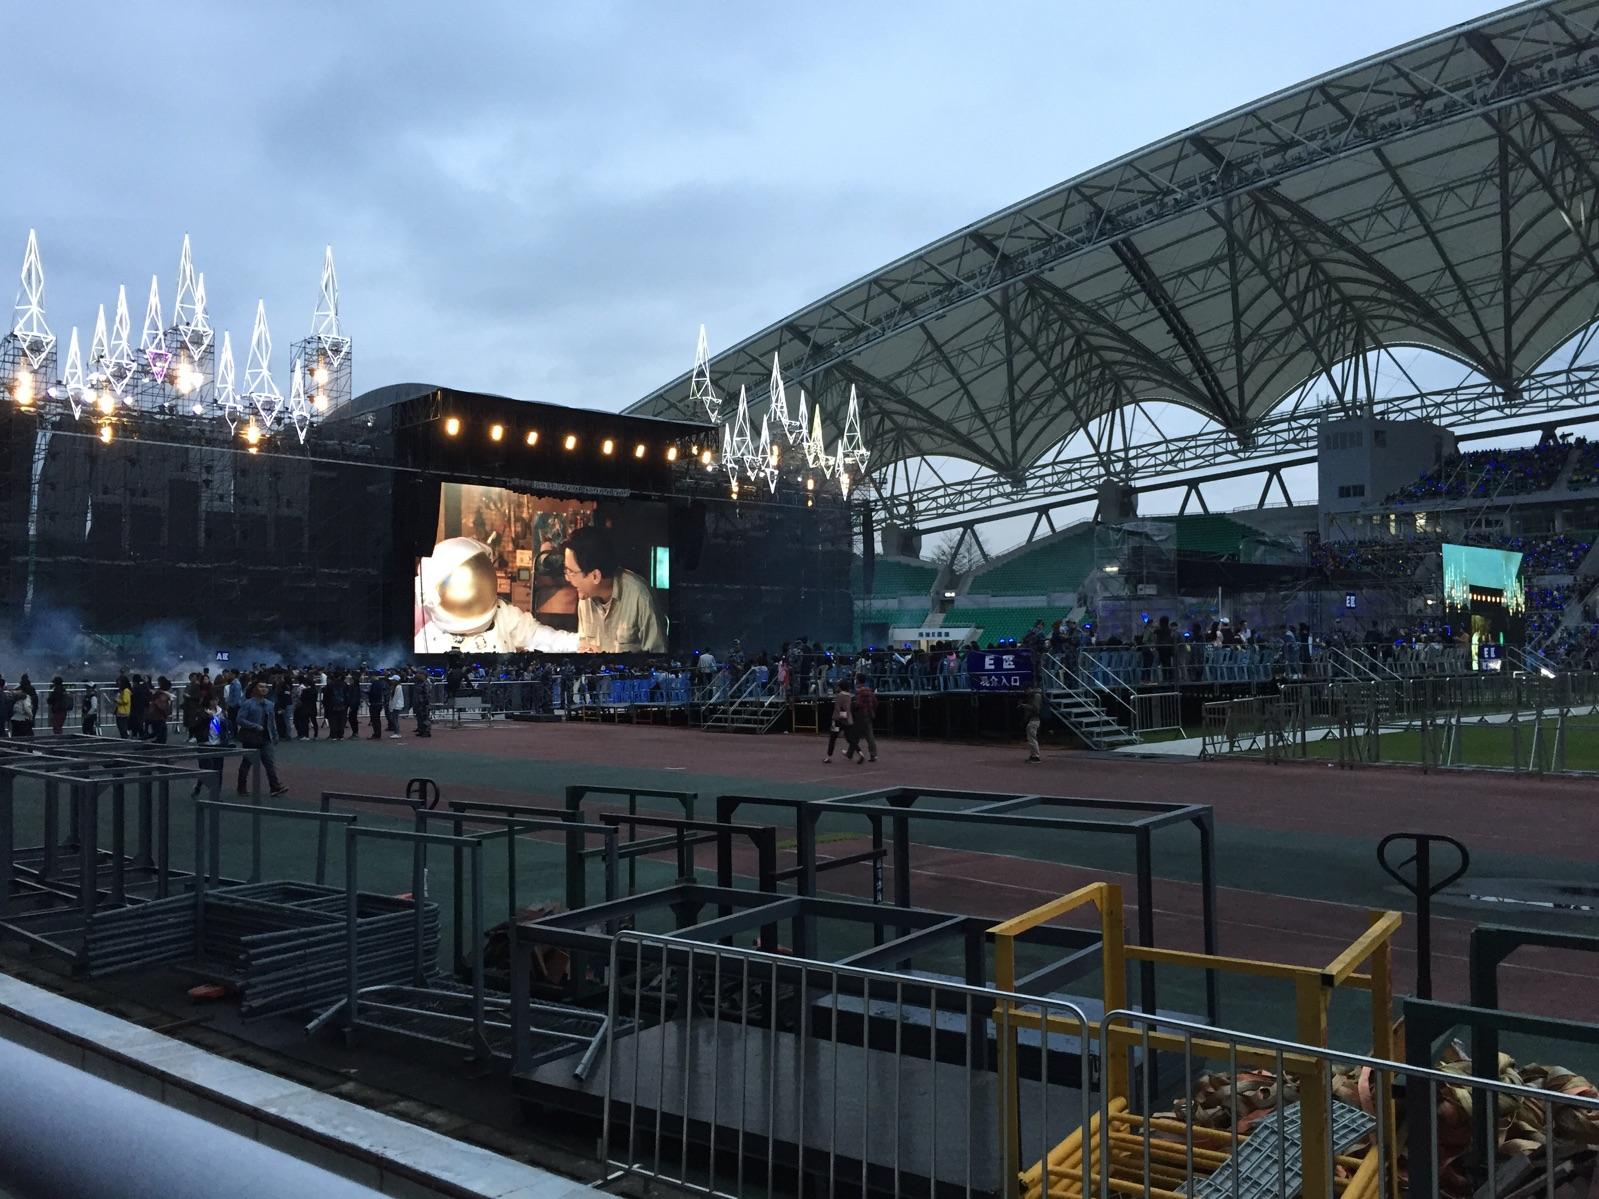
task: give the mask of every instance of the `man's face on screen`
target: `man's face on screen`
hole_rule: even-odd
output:
[[[577,560],[569,549],[564,552],[564,578],[575,590],[580,598],[594,598],[599,592],[602,580],[598,571],[581,572]]]

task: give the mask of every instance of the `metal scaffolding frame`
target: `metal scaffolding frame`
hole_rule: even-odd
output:
[[[1552,353],[1591,326],[1599,306],[1595,213],[1575,199],[1593,192],[1599,131],[1599,2],[1543,0],[1488,15],[1267,97],[1035,195],[851,283],[710,359],[709,373],[720,393],[761,395],[774,353],[823,412],[827,435],[839,432],[849,390],[859,393],[880,512],[907,525],[1074,494],[1107,477],[1137,484],[1179,473],[1231,469],[1252,474],[1272,454],[1303,453],[1325,408],[1362,411],[1377,403],[1372,356],[1410,345],[1440,352],[1482,382],[1433,396],[1413,414],[1464,426],[1491,418],[1564,417],[1582,382],[1543,379]],[[1132,439],[1128,420],[1151,402],[1191,408],[1214,427],[1174,450],[1167,437]],[[634,413],[698,416],[687,373],[633,405]],[[973,481],[946,481],[930,459],[960,458],[980,468]]]

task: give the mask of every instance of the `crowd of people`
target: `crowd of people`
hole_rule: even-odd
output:
[[[166,745],[174,730],[191,745],[250,748],[257,755],[241,757],[236,788],[245,793],[254,761],[259,761],[274,796],[288,791],[277,772],[275,745],[294,738],[358,739],[364,711],[370,739],[401,737],[401,714],[412,716],[416,737],[431,737],[432,689],[427,671],[407,665],[389,670],[319,667],[296,670],[282,666],[260,666],[248,671],[223,670],[214,676],[208,668],[189,673],[180,689],[171,678],[124,670],[108,687],[87,680],[70,690],[61,675],[54,678],[42,704],[54,734],[64,733],[75,709],[78,718],[77,733],[102,734],[102,709],[110,713],[117,737]],[[41,708],[39,697],[26,673],[13,688],[0,679],[0,735],[32,737]]]
[[[1599,442],[1584,442],[1578,446],[1568,479],[1568,490],[1575,491],[1599,487]]]
[[[1407,505],[1530,494],[1548,490],[1561,476],[1575,444],[1580,450],[1587,450],[1586,440],[1564,437],[1546,437],[1534,446],[1519,448],[1494,448],[1451,456],[1416,480],[1401,487],[1384,502]]]

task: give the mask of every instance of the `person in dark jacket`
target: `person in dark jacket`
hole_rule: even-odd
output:
[[[279,680],[271,695],[274,708],[274,718],[279,741],[291,739],[291,719],[293,708],[293,697],[292,684],[286,673]]]
[[[99,703],[100,695],[98,688],[91,682],[85,679],[80,703],[81,721],[81,730],[84,735],[93,736],[98,734]]]
[[[1019,705],[1025,726],[1025,732],[1029,751],[1026,762],[1041,762],[1040,747],[1038,738],[1044,709],[1044,698],[1041,689],[1035,685],[1027,689]]]
[[[147,739],[149,735],[147,720],[147,711],[152,689],[149,683],[143,676],[136,674],[132,678],[131,705],[129,713],[129,723],[132,736],[137,739]]]
[[[336,673],[329,676],[329,681],[323,691],[323,703],[329,729],[329,740],[343,740],[348,712],[348,704],[343,677]]]
[[[416,723],[415,735],[419,737],[431,737],[431,711],[430,678],[424,673],[413,681],[411,692],[411,704]]]
[[[345,686],[346,701],[348,706],[348,726],[351,739],[359,739],[359,717],[362,700],[362,693],[358,674],[352,672],[347,676]]]
[[[59,675],[54,677],[48,696],[47,703],[52,733],[57,734],[63,733],[70,706],[70,702],[63,678]]]
[[[382,725],[388,694],[387,686],[384,678],[380,673],[374,675],[367,688],[367,697],[369,716],[371,727],[370,739],[382,739]]]

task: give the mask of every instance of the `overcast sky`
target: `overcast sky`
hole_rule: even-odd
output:
[[[136,338],[152,271],[169,310],[181,235],[191,233],[218,329],[231,329],[241,361],[256,298],[265,298],[286,391],[288,342],[308,332],[324,243],[336,249],[345,329],[355,342],[356,390],[414,379],[568,404],[620,408],[687,368],[701,321],[717,351],[839,285],[1001,206],[1243,102],[1486,11],[1479,5],[1441,0],[1184,3],[643,3],[341,3],[184,6],[123,2],[34,5],[9,14],[7,186],[0,188],[0,260],[19,259],[28,228],[37,227],[47,275],[47,317],[62,340],[75,323],[87,342],[96,308],[127,282]]]

